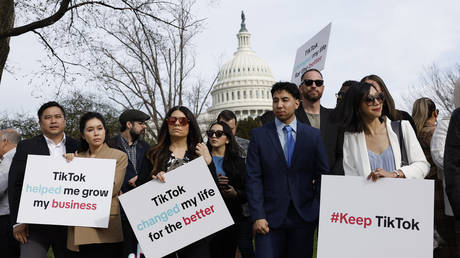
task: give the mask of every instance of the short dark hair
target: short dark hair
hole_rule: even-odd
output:
[[[39,121],[41,121],[41,117],[44,111],[48,108],[52,107],[56,107],[60,108],[65,118],[66,116],[65,112],[62,106],[60,105],[55,101],[51,101],[44,104],[39,108],[38,113],[37,111]]]
[[[280,91],[284,90],[291,94],[296,100],[300,99],[300,93],[298,88],[295,84],[288,82],[276,82],[272,87],[271,92],[272,98],[274,94],[274,93]]]
[[[233,112],[229,110],[222,110],[224,111],[220,112],[217,118],[217,121],[221,121],[222,120],[227,122],[233,119],[235,119],[235,123],[237,123],[237,118],[234,112]]]
[[[88,150],[89,149],[89,145],[87,141],[83,138],[84,130],[87,122],[92,119],[95,118],[101,121],[102,124],[105,130],[105,135],[104,144],[108,139],[109,132],[104,118],[100,113],[94,112],[86,112],[80,119],[79,129],[80,131],[80,146],[79,151],[83,152]]]
[[[317,69],[313,68],[309,69],[308,69],[304,72],[302,74],[300,78],[302,81],[303,76],[307,73],[311,71],[314,71],[320,74],[321,78],[323,78],[323,76],[321,72]]]
[[[344,82],[343,83],[341,87],[341,88],[346,87],[351,87],[355,85],[359,84],[359,82],[354,80],[348,80]]]

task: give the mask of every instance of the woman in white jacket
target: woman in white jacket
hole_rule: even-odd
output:
[[[344,127],[343,163],[345,175],[364,176],[375,181],[381,177],[398,178],[416,178],[423,179],[429,171],[430,166],[426,159],[414,132],[408,121],[401,121],[401,128],[407,155],[408,165],[402,165],[401,158],[401,149],[398,140],[398,136],[392,129],[390,119],[382,115],[383,104],[385,96],[383,92],[378,92],[374,85],[366,83],[359,83],[352,87],[348,90],[342,104],[338,107],[336,116]]]

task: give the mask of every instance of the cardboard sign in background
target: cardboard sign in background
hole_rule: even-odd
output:
[[[180,167],[165,174],[166,183],[162,183],[157,180],[150,181],[124,194],[120,195],[119,199],[128,218],[131,226],[147,258],[162,257],[220,230],[234,224],[233,220],[203,158],[200,157]]]
[[[81,226],[107,228],[109,220],[116,160],[112,159],[80,158],[76,158],[68,163],[65,158],[40,155],[28,155],[17,221],[22,223]]]
[[[318,240],[317,258],[351,257],[356,258],[405,258],[409,257],[426,258],[432,258],[433,252],[433,223],[434,201],[434,185],[432,180],[400,179],[383,178],[373,182],[363,177],[345,176],[327,176],[323,175],[321,185],[321,201]]]
[[[297,49],[296,56],[293,71],[291,78],[291,82],[296,84],[300,86],[301,78],[300,78],[304,71],[314,68],[320,70],[320,71],[324,68],[326,59],[329,40],[331,28],[331,22],[329,24],[309,40]]]

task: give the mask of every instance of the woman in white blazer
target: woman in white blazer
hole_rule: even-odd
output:
[[[401,151],[397,135],[392,129],[390,120],[382,114],[383,105],[385,96],[383,92],[378,92],[374,85],[366,83],[358,83],[348,90],[342,104],[338,107],[336,116],[344,127],[343,163],[345,175],[360,176],[364,176],[375,181],[379,178],[383,177],[398,178],[416,178],[423,179],[429,171],[430,166],[426,159],[421,147],[409,122],[402,120],[401,127],[409,165],[401,166]]]

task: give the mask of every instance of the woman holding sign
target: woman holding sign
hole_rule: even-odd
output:
[[[170,109],[167,113],[165,119],[162,124],[158,135],[157,144],[150,149],[147,153],[143,163],[142,172],[138,178],[139,185],[153,179],[159,180],[165,182],[164,174],[202,155],[207,164],[213,177],[217,181],[214,164],[212,162],[212,158],[207,147],[203,142],[198,124],[192,112],[187,108],[183,106],[177,106]],[[185,247],[178,251],[165,257],[176,257],[183,258],[188,257],[192,258],[196,257],[205,258],[210,258],[208,239],[202,239]]]
[[[343,163],[345,175],[365,176],[369,179],[375,181],[382,177],[397,178],[418,178],[423,179],[429,171],[429,164],[418,141],[414,131],[409,122],[405,120],[392,122],[382,113],[384,101],[386,96],[383,92],[379,92],[374,85],[367,83],[359,83],[348,90],[344,98],[344,101],[339,105],[337,117],[345,132],[344,136],[343,153]]]
[[[211,153],[213,162],[216,168],[216,173],[218,177],[218,186],[223,197],[226,205],[230,212],[235,223],[240,222],[242,215],[242,204],[246,202],[245,183],[244,185],[245,173],[245,160],[240,157],[231,128],[224,122],[220,121],[212,124],[210,128],[206,133],[208,137],[207,145]],[[211,249],[211,256],[214,258],[226,257],[231,258],[235,257],[237,242],[237,226],[235,224],[218,232],[213,235],[210,243]]]
[[[121,257],[122,252],[121,247],[121,243],[123,240],[119,202],[117,197],[120,191],[128,161],[127,155],[123,152],[109,147],[106,143],[108,132],[104,119],[100,113],[88,112],[80,118],[80,131],[81,135],[80,144],[80,153],[73,155],[67,155],[67,159],[70,160],[75,156],[85,158],[116,159],[116,168],[113,187],[112,198],[108,228],[72,227],[68,227],[67,245],[69,250],[80,251],[80,257]]]

